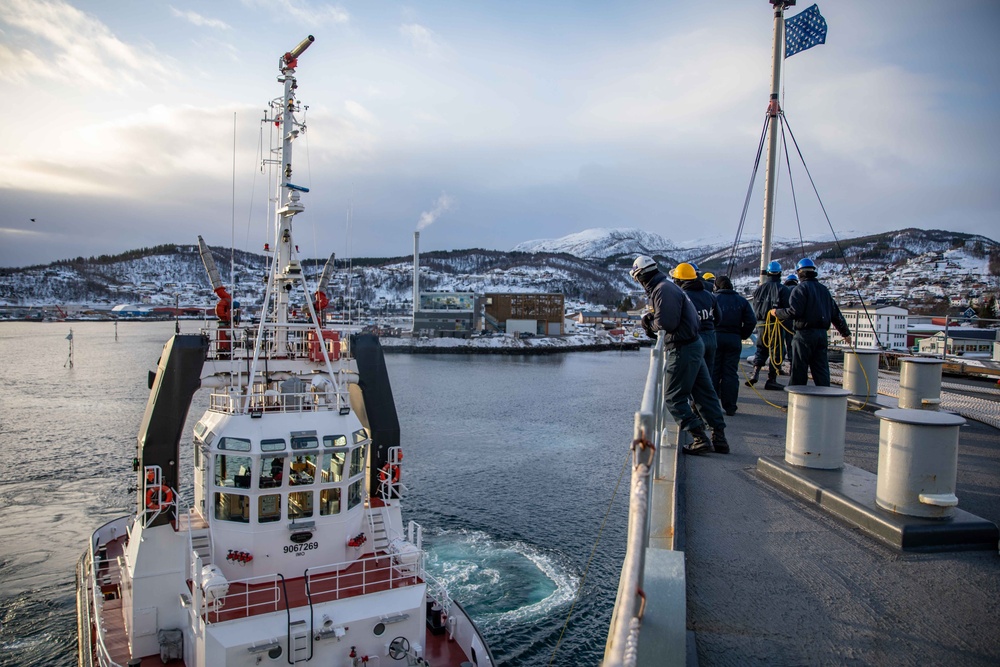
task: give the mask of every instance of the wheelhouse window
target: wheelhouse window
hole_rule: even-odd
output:
[[[258,498],[258,523],[265,523],[279,521],[281,517],[281,494],[270,494],[268,495],[263,495]]]
[[[311,517],[313,516],[313,501],[314,491],[296,491],[288,494],[288,518],[292,520],[297,519]]]
[[[356,444],[360,443],[368,439],[367,433],[364,429],[360,429],[352,433],[353,441]]]
[[[323,443],[324,448],[343,447],[347,447],[347,439],[345,435],[336,435],[332,436],[324,436]]]
[[[341,499],[341,488],[328,488],[320,491],[320,516],[335,515],[340,513]]]
[[[339,482],[344,480],[344,469],[348,450],[346,448],[324,452],[322,457],[321,483]]]
[[[317,454],[301,454],[293,457],[290,464],[289,481],[289,485],[294,486],[314,484],[317,468],[316,464],[317,458]]]
[[[263,439],[261,442],[261,451],[264,452],[285,451],[286,443],[284,439]]]
[[[318,448],[319,442],[317,435],[313,432],[311,433],[293,433],[291,439],[291,447],[293,450],[312,449]]]
[[[240,522],[244,523],[249,522],[250,500],[248,496],[239,494],[220,492],[215,492],[214,497],[214,515],[217,520]]]
[[[259,488],[263,489],[281,487],[284,476],[284,468],[285,456],[263,456],[259,479]]]
[[[361,503],[362,499],[362,488],[363,480],[359,480],[348,487],[348,511]]]
[[[351,452],[350,478],[362,473],[364,469],[365,455],[366,447],[362,446],[354,449]]]
[[[215,485],[222,487],[231,487],[249,489],[252,469],[252,459],[248,456],[216,454],[215,459]]]
[[[251,448],[251,444],[249,439],[236,438],[230,437],[224,437],[219,440],[218,449],[223,450],[246,452],[249,452]]]

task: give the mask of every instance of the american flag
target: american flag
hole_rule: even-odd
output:
[[[818,5],[814,5],[795,16],[785,20],[786,35],[785,44],[785,59],[799,52],[825,42],[827,31],[826,21],[820,13]]]

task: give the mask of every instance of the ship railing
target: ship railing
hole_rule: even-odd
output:
[[[322,356],[314,325],[306,322],[291,322],[280,325],[268,323],[264,331],[265,354],[272,358],[299,360],[322,361]],[[209,339],[208,359],[247,359],[253,356],[257,335],[257,325],[231,328],[203,328],[200,333]],[[349,356],[350,352],[349,338],[337,330],[338,339],[324,337],[323,342],[331,361]],[[272,349],[273,345],[266,342],[273,341],[274,331],[277,327],[285,330],[285,343],[280,350]],[[330,334],[332,330],[323,329],[324,334]]]
[[[686,600],[683,553],[675,550],[676,447],[665,429],[674,422],[666,410],[663,394],[668,356],[662,332],[651,352],[650,363],[639,412],[635,413],[632,443],[632,470],[626,551],[607,641],[602,667],[631,667],[635,665],[684,665],[686,657],[685,632]],[[640,646],[639,633],[645,623],[657,628],[656,632],[646,633]]]
[[[253,391],[249,407],[250,414],[302,412],[307,411],[340,411],[341,407],[349,405],[346,396],[333,391],[320,392],[310,391],[292,393],[269,390]],[[209,405],[210,410],[227,414],[237,414],[242,412],[245,396],[237,392],[218,391],[210,394]]]
[[[105,642],[105,630],[102,616],[105,599],[103,589],[110,586],[119,586],[121,579],[121,560],[107,560],[108,566],[106,571],[102,572],[101,563],[107,559],[106,544],[127,533],[128,517],[120,517],[105,524],[94,532],[89,546],[88,563],[89,571],[84,572],[89,590],[87,594],[87,603],[85,607],[88,618],[82,620],[80,624],[90,628],[90,619],[93,618],[96,629],[94,645],[98,664],[102,667],[121,667],[121,665],[113,660]]]
[[[427,597],[440,606],[443,611],[450,617],[451,615],[452,599],[445,585],[427,571],[422,569],[421,576],[427,584]]]
[[[207,602],[204,619],[208,624],[249,617],[259,613],[279,611],[281,598],[279,583],[279,575],[271,574],[229,582],[229,593],[213,602]],[[234,587],[241,589],[233,592]]]
[[[413,564],[397,562],[396,557],[386,558],[373,555],[356,560],[314,567],[305,571],[306,591],[312,602],[324,602],[391,589],[421,584],[420,574],[423,570],[423,554],[418,552],[415,556],[419,561]]]

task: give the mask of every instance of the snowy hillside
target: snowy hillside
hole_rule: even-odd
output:
[[[524,243],[517,248],[535,248],[531,251],[470,250],[427,252],[420,257],[422,290],[489,292],[543,292],[564,294],[568,303],[586,309],[620,304],[625,295],[637,296],[638,287],[627,275],[633,256],[642,253],[654,255],[666,271],[677,261],[696,261],[702,270],[731,275],[738,288],[749,292],[758,280],[760,240],[743,240],[734,251],[730,243],[683,248],[673,246],[660,236],[636,230],[588,230],[562,239]],[[1000,291],[1000,244],[986,237],[949,232],[910,229],[840,240],[816,239],[812,241],[783,240],[773,245],[772,256],[790,273],[802,255],[816,259],[823,281],[846,303],[861,300],[933,308],[965,305]],[[131,251],[114,257],[81,258],[21,269],[0,269],[0,307],[31,308],[76,305],[105,310],[120,304],[174,305],[211,307],[216,301],[195,245],[168,245]],[[360,258],[338,264],[327,292],[338,310],[351,303],[374,312],[410,312],[412,295],[412,257]],[[212,248],[225,284],[246,309],[256,310],[263,296],[263,277],[268,269],[267,256]],[[302,259],[304,275],[313,286],[326,260]],[[299,290],[293,293],[293,303],[303,304],[306,296]]]
[[[517,252],[538,253],[565,253],[587,259],[600,259],[623,255],[636,255],[640,254],[664,256],[671,254],[677,247],[660,235],[637,229],[606,229],[596,228],[586,230],[555,239],[546,239],[529,241],[516,245],[513,250]]]

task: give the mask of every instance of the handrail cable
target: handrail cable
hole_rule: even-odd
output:
[[[790,188],[798,231],[801,256],[805,256],[804,242],[794,185],[790,159],[788,153],[788,146],[785,137],[784,111],[779,111],[779,120],[781,120],[781,129],[782,145],[785,155],[786,165],[788,173]]]

